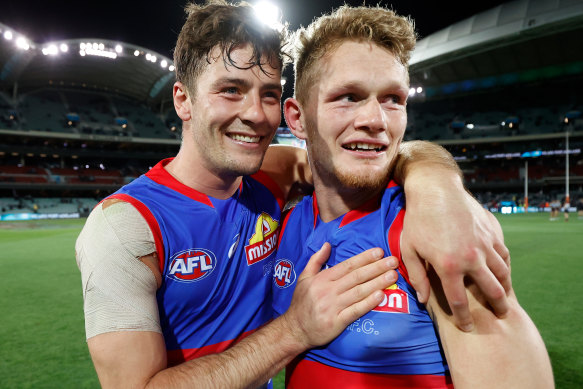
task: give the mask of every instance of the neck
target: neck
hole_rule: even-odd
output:
[[[242,176],[234,176],[215,172],[207,168],[191,147],[188,151],[182,146],[176,157],[166,166],[166,170],[181,183],[211,197],[219,199],[226,199],[232,196],[238,188],[242,180]]]
[[[320,180],[314,177],[314,187],[317,198],[318,208],[320,219],[324,222],[329,222],[350,211],[359,208],[368,201],[379,196],[384,188],[372,189],[365,189],[343,188],[338,185],[326,185]]]

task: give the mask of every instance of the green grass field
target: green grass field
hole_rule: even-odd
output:
[[[2,269],[0,288],[0,305],[2,309],[2,324],[0,328],[0,388],[93,388],[100,387],[85,344],[80,276],[74,260],[74,242],[85,220],[61,220],[37,222],[0,222],[0,265]],[[561,220],[550,222],[545,214],[499,215],[512,256],[513,283],[520,302],[530,315],[543,336],[553,364],[557,388],[580,388],[583,378],[583,339],[579,332],[583,316],[578,300],[583,294],[583,221],[572,215],[568,224]],[[281,375],[274,386],[282,388]]]

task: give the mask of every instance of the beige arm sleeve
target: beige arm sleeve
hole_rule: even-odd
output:
[[[100,204],[93,210],[76,242],[76,260],[82,276],[86,333],[87,339],[102,333],[120,331],[151,331],[161,333],[156,297],[157,282],[150,268],[137,258],[156,252],[153,235],[146,221],[131,204],[124,202],[117,202],[105,208]]]

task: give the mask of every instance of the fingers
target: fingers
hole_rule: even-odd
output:
[[[337,285],[337,289],[339,293],[343,293],[349,291],[356,296],[357,299],[362,299],[376,289],[384,289],[392,284],[386,284],[391,281],[394,283],[396,275],[395,269],[398,267],[398,260],[394,257],[388,257],[354,269],[335,281]],[[385,279],[381,278],[385,275]]]
[[[312,276],[318,273],[329,257],[331,252],[331,246],[327,241],[320,249],[320,250],[313,254],[306,266],[300,275],[298,281],[306,277]]]
[[[398,266],[398,260],[394,257],[388,257],[351,272],[340,279],[335,281],[337,290],[340,295],[338,302],[342,307],[351,305],[366,299],[376,291],[383,290],[392,285],[397,281],[398,275],[395,270]]]
[[[508,251],[505,246],[503,246],[506,251],[506,258],[500,252],[504,253],[504,250],[497,250],[495,245],[494,247],[487,255],[486,259],[486,263],[493,275],[496,279],[498,284],[502,287],[507,294],[512,290],[511,274],[509,265],[510,261],[510,256]]]
[[[326,270],[327,273],[331,280],[336,280],[340,279],[346,275],[349,274],[356,269],[359,269],[380,259],[383,258],[383,250],[379,248],[372,248],[350,258]]]
[[[440,277],[443,287],[443,291],[453,315],[456,326],[463,331],[468,332],[473,329],[473,320],[469,308],[465,285],[462,276],[448,278]]]
[[[372,274],[381,273],[365,282],[360,282],[361,276],[351,277],[356,271],[346,275],[343,279],[336,281],[339,285],[347,284],[354,285],[339,296],[338,302],[341,308],[339,315],[340,320],[343,321],[343,326],[346,326],[362,316],[380,304],[384,297],[383,290],[397,282],[398,275],[395,270],[398,266],[398,260],[394,257],[389,257],[366,266],[361,269],[365,275],[362,279],[368,279]]]
[[[417,298],[419,302],[426,304],[429,298],[430,292],[430,283],[427,274],[425,263],[418,255],[414,249],[407,247],[405,238],[403,236],[402,240],[402,244],[401,248],[402,258],[407,270],[409,281],[417,293]]]
[[[509,307],[509,303],[508,298],[504,289],[494,274],[486,269],[481,269],[476,273],[474,274],[472,278],[481,291],[497,317],[503,317],[508,313]]]

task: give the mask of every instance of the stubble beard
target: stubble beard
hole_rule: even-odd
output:
[[[331,152],[315,129],[316,127],[312,121],[306,121],[307,132],[309,137],[309,143],[308,148],[314,168],[322,180],[332,184],[341,190],[347,190],[376,191],[386,187],[391,178],[395,157],[385,171],[380,171],[370,168],[363,166],[356,171],[347,172],[343,171],[333,163],[331,156]]]
[[[193,131],[193,140],[198,150],[199,155],[201,156],[207,169],[215,172],[218,176],[225,177],[237,177],[251,175],[258,172],[262,164],[265,153],[262,154],[260,159],[256,162],[250,162],[245,158],[238,159],[231,156],[223,143],[225,135],[221,132],[217,134],[217,138],[206,138],[206,142],[200,142],[196,135]],[[211,144],[204,144],[209,141]]]

